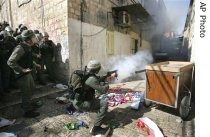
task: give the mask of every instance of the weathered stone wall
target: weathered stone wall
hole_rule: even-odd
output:
[[[107,22],[109,18],[111,23],[112,18],[110,12],[112,11],[111,8],[113,5],[109,1],[103,0],[84,0],[86,1],[82,4],[83,6],[83,20],[84,22],[98,26],[102,26],[104,27],[108,25],[109,25],[110,28],[112,24],[107,24],[110,22]],[[72,18],[78,20],[82,19],[81,18],[81,0],[69,0],[68,3],[68,18]],[[107,17],[108,15],[108,19]]]
[[[25,24],[28,28],[33,30],[38,29],[40,32],[47,31],[50,37],[49,38],[54,41],[55,45],[56,44],[60,43],[61,47],[57,47],[57,50],[62,53],[62,57],[63,58],[59,57],[56,58],[60,60],[56,62],[60,64],[58,64],[55,66],[62,70],[67,71],[66,67],[59,68],[59,67],[64,66],[65,62],[68,62],[69,55],[68,38],[67,5],[67,0],[6,0],[2,6],[1,13],[1,21],[5,20],[6,21],[10,23],[10,24],[14,29],[18,27],[19,24]],[[69,73],[63,72],[64,74],[68,74]],[[25,4],[20,2],[26,2]],[[18,4],[20,5],[22,6],[18,6]]]
[[[189,9],[189,10],[186,23],[184,32],[184,36],[183,47],[188,47],[188,53],[187,51],[188,56],[188,60],[192,62],[195,62],[195,43],[194,39],[195,39],[194,35],[194,31],[195,15],[195,4],[194,0],[192,0],[191,5]]]
[[[83,69],[85,65],[87,65],[88,61],[92,59],[96,59],[100,61],[103,66],[106,65],[110,57],[123,55],[127,56],[131,55],[131,51],[132,37],[128,34],[124,34],[116,31],[112,31],[113,33],[114,51],[112,55],[107,54],[107,34],[109,30],[93,25],[87,23],[83,23],[83,47],[82,45],[83,51]],[[69,19],[69,30],[73,30],[69,31],[70,53],[70,70],[80,69],[80,41],[80,21],[73,19]],[[149,42],[143,40],[142,44],[143,44],[141,48],[138,49],[140,50],[145,50],[149,49],[150,45]],[[98,33],[96,32],[101,32],[96,35],[92,35]]]
[[[9,0],[4,2],[4,6],[2,6],[1,14],[2,16],[1,20],[5,20],[8,21],[15,29],[20,23],[24,24],[32,30],[37,29],[41,31],[47,31],[50,35],[51,39],[53,39],[56,43],[61,41],[60,40],[61,34],[63,35],[68,33],[67,28],[68,27],[67,22],[67,1],[65,0],[31,0],[30,2],[23,5],[19,7],[17,1]],[[11,10],[9,10],[9,5],[11,5]],[[7,17],[10,17],[10,13],[12,21]],[[11,4],[8,3],[10,2]]]
[[[0,5],[1,4],[0,12],[1,12],[0,20],[1,22],[6,21],[10,23],[11,25],[12,22],[10,18],[11,18],[11,13],[10,15],[11,11],[10,13],[11,9],[11,4],[10,0],[6,1],[1,0],[0,3],[1,1]]]
[[[114,22],[112,14],[112,8],[118,5],[117,1],[113,0],[114,3],[106,0],[87,0],[83,7],[83,14],[81,17],[81,1],[70,0],[72,1],[68,1],[68,18],[69,25],[70,59],[70,71],[81,68],[81,37],[83,41],[82,50],[83,50],[82,65],[82,69],[87,64],[89,60],[93,59],[97,59],[101,61],[102,65],[105,65],[109,59],[111,57],[119,55],[131,55],[131,47],[132,41],[130,33],[130,28],[124,29],[118,26],[114,26]],[[113,32],[114,42],[114,52],[111,56],[107,52],[107,31]],[[138,50],[147,49],[151,48],[149,42],[145,41],[142,46],[143,47]],[[82,26],[80,21],[82,16],[83,21]],[[81,32],[81,27],[83,28]],[[82,37],[80,36],[82,32]],[[139,38],[136,39],[139,40]]]
[[[69,74],[72,72],[71,70],[80,68],[81,66],[80,54],[81,38],[83,39],[82,50],[83,48],[83,62],[82,67],[84,67],[90,59],[96,59],[100,60],[104,65],[110,57],[118,55],[131,55],[132,36],[129,34],[132,30],[128,28],[124,29],[118,26],[114,26],[114,23],[112,13],[112,7],[119,6],[119,0],[106,1],[108,0],[85,0],[85,3],[83,3],[83,7],[82,16],[81,15],[81,0],[17,0],[20,1],[29,1],[29,2],[19,7],[16,0],[7,0],[2,8],[1,13],[2,20],[8,21],[13,27],[17,27],[18,24],[22,23],[31,29],[37,29],[41,31],[46,31],[49,33],[50,37],[56,44],[60,42],[61,47],[57,47],[58,53],[57,62],[63,67],[58,72],[64,75]],[[114,41],[114,53],[111,55],[107,53],[107,32],[112,32]],[[143,38],[141,47],[139,47],[139,50],[148,49],[150,48],[150,42],[146,39]],[[83,22],[81,26],[81,17]],[[138,41],[141,38],[137,38]],[[67,68],[69,67],[70,71]]]

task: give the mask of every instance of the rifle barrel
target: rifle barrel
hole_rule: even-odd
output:
[[[145,70],[146,69],[142,70],[135,71],[135,73],[141,73],[147,71]]]

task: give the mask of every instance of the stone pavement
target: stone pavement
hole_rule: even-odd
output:
[[[109,135],[111,137],[146,137],[145,133],[139,130],[137,126],[137,122],[138,118],[143,117],[147,117],[154,121],[161,130],[165,137],[195,137],[195,126],[194,121],[195,117],[194,108],[188,121],[182,121],[175,110],[175,109],[155,104],[148,108],[142,106],[140,110],[133,110],[129,107],[129,103],[125,104],[121,104],[117,106],[113,107],[109,107],[107,116],[104,121],[105,121],[103,126],[107,126],[111,121],[120,122],[122,126],[113,130]],[[78,116],[70,115],[66,113],[65,106],[64,104],[59,104],[55,102],[55,97],[59,96],[64,93],[55,93],[55,94],[41,98],[44,104],[38,111],[42,114],[36,118],[9,117],[3,117],[5,118],[17,118],[16,124],[2,128],[0,128],[0,132],[12,132],[17,134],[21,137],[90,137],[89,131],[90,129],[83,127],[78,130],[67,130],[64,126],[69,123],[79,120],[82,120],[86,123],[91,127],[93,117],[97,114],[94,112],[82,113]],[[145,89],[144,82],[140,81],[135,81],[133,82],[129,82],[122,85],[126,88],[130,88],[135,91],[142,91]],[[111,85],[112,88],[117,85]]]

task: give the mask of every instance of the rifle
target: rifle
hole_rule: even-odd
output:
[[[116,77],[118,77],[117,71],[119,70],[114,70],[112,71],[108,71],[106,76],[108,77],[112,75],[110,74],[116,73],[115,76]]]
[[[136,73],[139,73],[146,72],[145,68],[144,70],[140,70],[134,72]]]
[[[114,73],[115,73],[115,77],[118,77],[117,71],[119,70],[115,70],[111,71],[108,71],[106,75],[99,78],[101,79],[98,81],[105,82],[106,80],[106,78],[110,76]]]

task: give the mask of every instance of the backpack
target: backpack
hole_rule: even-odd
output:
[[[77,100],[81,100],[84,99],[84,94],[85,96],[84,91],[85,93],[84,88],[85,82],[89,77],[95,75],[92,73],[90,73],[85,70],[75,70],[71,75],[71,76],[68,83],[69,89],[70,100],[71,98],[72,100],[76,98]]]

